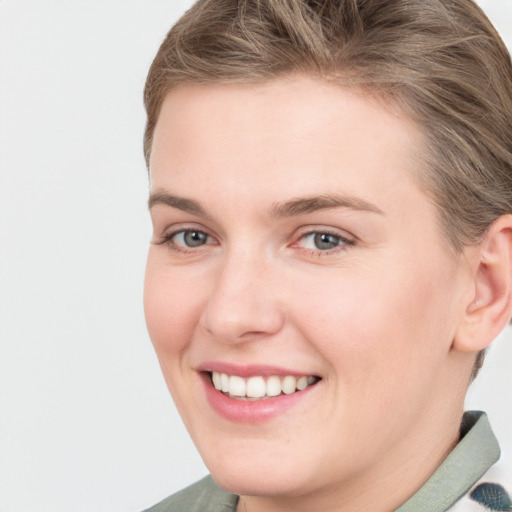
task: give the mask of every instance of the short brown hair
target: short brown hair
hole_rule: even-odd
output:
[[[149,71],[144,94],[147,117],[144,145],[145,159],[149,163],[153,133],[165,95],[173,88],[188,83],[256,83],[294,74],[313,75],[342,85],[362,88],[379,98],[398,106],[422,128],[426,140],[425,165],[419,180],[438,208],[443,229],[452,247],[458,252],[466,245],[480,241],[493,221],[501,215],[512,212],[512,64],[505,45],[481,9],[471,0],[199,0],[171,29],[160,48]],[[478,356],[475,369],[482,365],[482,353]]]

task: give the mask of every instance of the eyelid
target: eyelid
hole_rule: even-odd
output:
[[[349,246],[355,245],[357,238],[345,231],[336,228],[323,226],[308,226],[301,229],[294,239],[294,242],[290,245],[293,247],[297,247],[306,237],[318,234],[324,234],[336,237],[342,241],[338,245],[331,249],[324,250],[320,249],[302,248],[304,250],[325,255],[345,250]]]
[[[338,228],[317,225],[311,226],[302,226],[292,238],[292,242],[287,246],[289,247],[308,251],[312,254],[325,255],[332,254],[343,251],[357,243],[357,237],[346,231]],[[195,224],[181,224],[170,226],[164,231],[162,235],[156,236],[157,240],[151,242],[157,245],[167,245],[169,249],[179,252],[190,253],[196,253],[209,246],[216,245],[220,245],[219,240],[205,226]],[[326,234],[338,238],[341,242],[333,248],[327,249],[300,247],[301,243],[305,238],[317,234]],[[196,231],[206,235],[207,239],[206,243],[194,247],[176,243],[174,239],[177,234]]]
[[[166,245],[171,249],[181,252],[198,252],[203,246],[218,245],[218,242],[215,236],[210,233],[209,230],[202,226],[189,224],[183,224],[170,227],[165,230],[162,235],[156,236],[157,240],[153,242],[156,245]],[[209,243],[208,241],[204,244],[196,247],[189,247],[185,245],[178,244],[173,241],[174,237],[181,233],[185,233],[188,232],[197,232],[206,235],[208,240],[213,240],[216,243]]]
[[[181,230],[176,232],[172,235],[170,239],[173,240],[174,244],[182,246],[191,249],[195,249],[201,247],[205,245],[211,245],[210,241],[212,237],[206,233],[202,231],[196,230]],[[181,240],[185,241],[188,234],[201,235],[201,243],[198,245],[187,245],[187,243],[179,243],[176,241]]]

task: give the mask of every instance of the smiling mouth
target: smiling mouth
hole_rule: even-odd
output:
[[[322,379],[316,376],[302,376],[298,377],[291,375],[279,376],[275,375],[266,377],[262,376],[254,376],[247,378],[242,377],[219,372],[209,372],[211,381],[216,390],[231,398],[238,400],[252,401],[263,400],[283,395],[288,395],[302,391],[314,385]]]

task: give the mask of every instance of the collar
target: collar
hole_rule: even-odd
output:
[[[498,442],[492,430],[486,414],[480,411],[469,411],[464,414],[461,429],[461,440],[440,466],[428,480],[408,501],[398,508],[395,512],[445,512],[467,492],[500,457],[500,451]]]
[[[483,475],[499,459],[500,453],[499,445],[493,433],[486,414],[479,411],[465,412],[461,426],[461,440],[440,466],[421,488],[405,503],[394,512],[445,512],[459,500]],[[210,475],[201,481],[173,496],[146,512],[167,512],[187,510],[191,512],[235,512],[239,497],[218,487]]]

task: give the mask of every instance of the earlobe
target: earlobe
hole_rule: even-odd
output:
[[[460,351],[469,352],[475,352],[484,349],[498,336],[512,316],[512,215],[508,214],[500,217],[492,224],[484,239],[477,248],[473,272],[474,284],[474,293],[466,309],[465,314],[454,340],[453,348]]]

